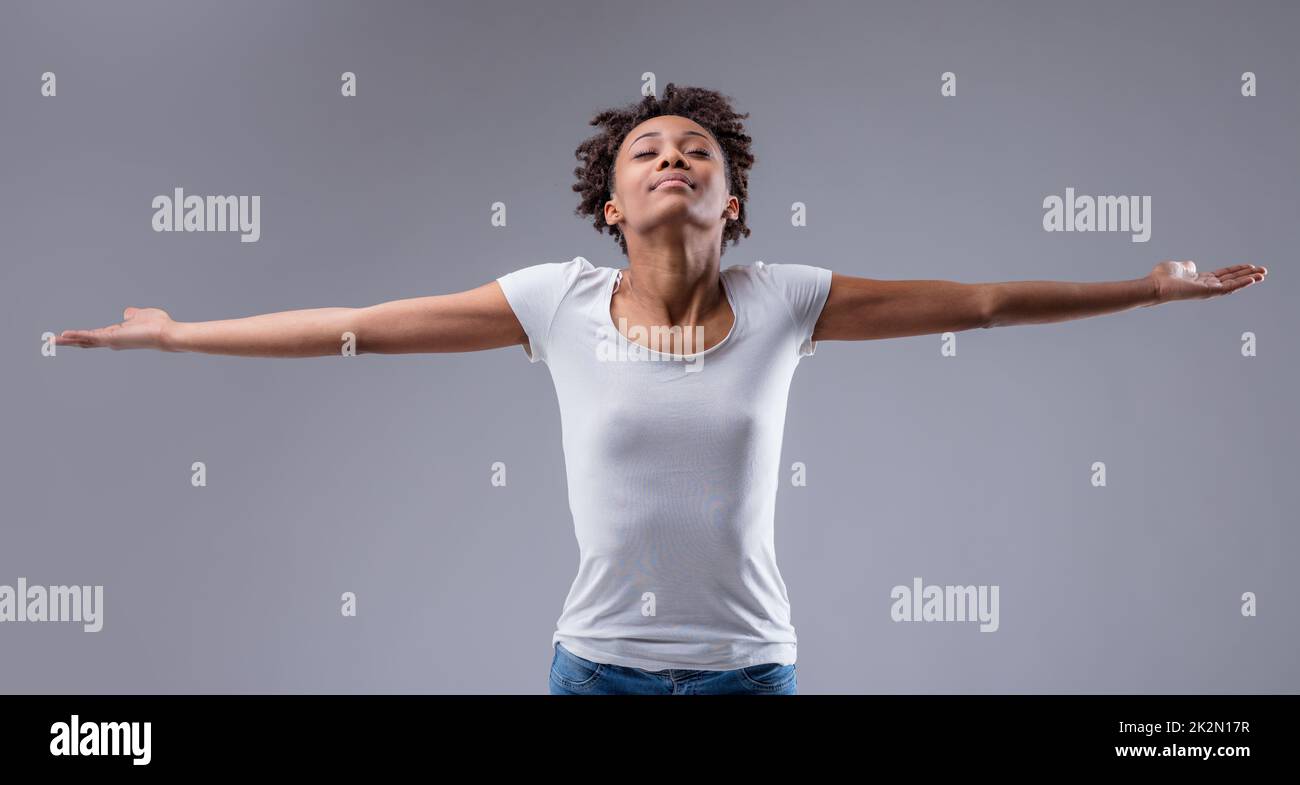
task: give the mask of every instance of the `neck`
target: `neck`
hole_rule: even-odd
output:
[[[718,307],[724,295],[720,287],[720,251],[717,242],[707,248],[692,249],[683,245],[653,246],[634,245],[629,237],[629,266],[624,271],[617,292],[639,308],[662,319],[667,324],[698,324]]]

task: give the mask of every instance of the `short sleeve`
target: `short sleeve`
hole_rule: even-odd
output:
[[[567,262],[543,263],[523,268],[496,278],[511,308],[528,336],[528,342],[522,347],[530,362],[546,361],[549,332],[556,313],[576,278],[584,260],[580,257]]]
[[[826,268],[802,264],[767,264],[761,261],[756,263],[763,278],[770,282],[784,302],[795,330],[797,351],[800,357],[814,354],[817,345],[812,340],[812,336],[830,291],[832,271]]]

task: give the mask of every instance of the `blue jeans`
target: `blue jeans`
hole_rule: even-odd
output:
[[[797,695],[797,666],[766,663],[733,670],[716,671],[671,669],[655,671],[595,662],[578,656],[557,642],[550,672],[550,695],[626,694],[736,694]]]

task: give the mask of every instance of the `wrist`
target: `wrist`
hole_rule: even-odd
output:
[[[1147,306],[1162,304],[1166,299],[1164,289],[1161,285],[1159,278],[1149,275],[1144,280],[1147,289],[1146,296],[1146,301],[1142,305]]]
[[[171,352],[180,352],[185,351],[182,342],[182,331],[185,324],[172,321],[167,321],[162,327],[159,334],[159,350]]]

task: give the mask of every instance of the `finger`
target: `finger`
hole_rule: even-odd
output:
[[[1250,265],[1238,268],[1234,268],[1232,272],[1216,274],[1221,281],[1227,282],[1237,280],[1243,278],[1248,278],[1257,273]]]
[[[1222,280],[1226,276],[1234,274],[1246,269],[1253,267],[1251,264],[1240,264],[1222,268],[1211,273]]]
[[[1253,279],[1257,278],[1261,280],[1266,274],[1265,268],[1259,267],[1252,265],[1247,265],[1242,269],[1238,270],[1231,275],[1232,278],[1246,278]]]
[[[1252,283],[1264,280],[1265,275],[1257,270],[1250,270],[1241,273],[1233,279],[1234,281],[1243,280],[1248,283]]]
[[[123,316],[124,320],[130,319],[139,309],[135,307],[128,307],[124,309]]]
[[[68,331],[68,337],[79,345],[85,347],[90,347],[98,345],[99,333],[98,329],[88,331]]]

